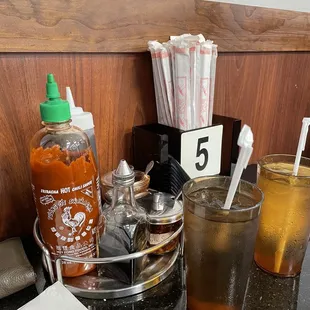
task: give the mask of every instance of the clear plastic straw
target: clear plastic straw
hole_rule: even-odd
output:
[[[305,148],[307,138],[308,130],[310,123],[310,118],[303,118],[302,123],[302,127],[299,140],[297,151],[296,155],[295,160],[293,171],[293,175],[296,176],[298,175],[299,165],[300,165],[301,155]]]
[[[253,147],[252,146],[254,141],[253,136],[251,129],[248,125],[244,125],[240,133],[238,140],[238,144],[240,147],[240,151],[235,169],[228,192],[225,203],[223,209],[229,210],[231,207],[236,191],[240,181],[243,170],[247,167],[249,160],[253,151]]]

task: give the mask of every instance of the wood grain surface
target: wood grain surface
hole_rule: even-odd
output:
[[[215,113],[239,118],[245,123],[251,126],[254,134],[254,150],[251,161],[254,162],[262,156],[273,153],[296,153],[302,118],[310,115],[310,90],[309,86],[310,74],[308,69],[310,65],[310,53],[294,53],[250,53],[221,55],[218,59],[215,96]],[[308,146],[304,155],[310,156],[310,136]]]
[[[121,158],[131,159],[131,130],[132,126],[156,121],[156,113],[152,77],[151,61],[148,54],[104,55],[94,54],[90,55],[44,54],[1,54],[0,59],[0,142],[0,240],[16,235],[31,233],[35,212],[30,185],[29,162],[29,141],[40,126],[39,103],[45,100],[45,87],[46,73],[53,72],[59,84],[61,93],[65,95],[65,86],[71,86],[77,105],[83,106],[84,110],[92,112],[94,116],[96,137],[101,171],[103,173],[115,168]]]
[[[93,113],[95,119],[97,143],[100,162],[101,173],[113,169],[121,158],[131,160],[131,126],[141,124],[150,123],[156,120],[151,62],[148,53],[133,54],[0,54],[0,142],[0,240],[16,235],[30,234],[35,213],[31,194],[28,159],[30,139],[40,127],[39,109],[38,104],[45,99],[45,73],[54,72],[63,95],[66,85],[70,85],[77,103]],[[218,60],[215,96],[215,113],[239,118],[252,127],[255,137],[254,150],[252,162],[269,153],[295,153],[303,116],[310,116],[310,92],[309,81],[310,53],[225,53],[219,55]],[[309,138],[305,155],[310,157],[310,140]]]
[[[190,32],[194,34],[202,33],[217,43],[220,51],[305,51],[310,49],[309,31],[310,27],[310,14],[298,12],[221,3],[216,3],[205,0],[159,0],[155,1],[135,0],[83,0],[79,1],[73,0],[2,0],[0,4],[0,52],[24,52],[140,52],[146,50],[148,40],[168,41],[170,35],[177,35]]]

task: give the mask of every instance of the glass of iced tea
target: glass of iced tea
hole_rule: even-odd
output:
[[[231,179],[230,177],[215,177],[201,177],[188,181],[183,188],[185,250],[187,293],[187,306],[189,310],[242,310],[249,272],[253,260],[254,248],[258,227],[260,208],[263,198],[263,194],[259,188],[252,184],[241,180],[239,185],[230,210],[222,210],[224,205]]]
[[[300,273],[309,238],[310,230],[310,159],[302,157],[297,177],[292,175],[295,158],[293,155],[269,155],[258,161],[258,185],[264,193],[265,199],[262,208],[260,223],[255,249],[255,261],[259,267],[268,272],[278,276],[289,277],[295,276]]]

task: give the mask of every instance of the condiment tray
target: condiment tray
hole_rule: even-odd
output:
[[[108,299],[125,297],[137,294],[153,287],[161,282],[169,276],[174,269],[175,263],[179,255],[183,250],[180,245],[172,252],[161,256],[153,255],[149,255],[167,244],[172,240],[182,233],[183,225],[171,236],[157,245],[140,252],[122,256],[105,258],[78,258],[66,256],[61,256],[56,259],[56,276],[53,267],[50,253],[41,240],[39,229],[38,219],[35,220],[33,232],[36,242],[43,252],[43,263],[49,274],[51,282],[59,281],[65,285],[73,294],[80,297],[96,299]],[[136,259],[147,255],[147,263],[145,268],[142,272],[137,280],[132,286],[112,279],[98,276],[97,271],[92,272],[78,277],[70,278],[63,277],[61,271],[61,266],[63,261],[73,262],[75,263],[104,264],[125,261],[131,259]],[[180,244],[183,245],[182,237]]]

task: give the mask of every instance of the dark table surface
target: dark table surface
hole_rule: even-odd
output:
[[[310,309],[310,248],[308,248],[301,275],[294,278],[277,278],[267,274],[258,269],[254,264],[251,271],[249,284],[246,297],[244,310],[305,310]],[[163,282],[154,288],[149,290],[144,293],[127,298],[114,300],[92,300],[81,298],[78,299],[89,309],[94,310],[104,309],[105,310],[142,310],[146,309],[151,310],[181,310],[186,309],[186,292],[183,288],[182,279],[182,262],[179,261],[174,273]],[[37,284],[25,289],[6,298],[0,300],[0,310],[15,310],[37,296],[37,291],[41,292],[46,285],[43,274],[41,269]]]
[[[249,284],[246,297],[244,310],[310,310],[310,247],[308,247],[301,275],[294,278],[280,278],[274,277],[265,273],[256,267],[254,263],[250,274]],[[78,299],[90,310],[97,310],[101,309],[108,310],[142,310],[146,309],[151,310],[181,310],[186,309],[186,294],[184,283],[183,263],[180,258],[178,263],[175,267],[175,271],[164,281],[155,287],[141,294],[122,299],[110,300],[92,300],[81,298]],[[15,310],[37,296],[46,286],[46,284],[40,260],[40,253],[31,240],[24,240],[24,246],[28,256],[36,271],[38,278],[36,285],[31,286],[0,301],[0,310]],[[250,167],[246,172],[245,179],[255,181],[255,167]]]

